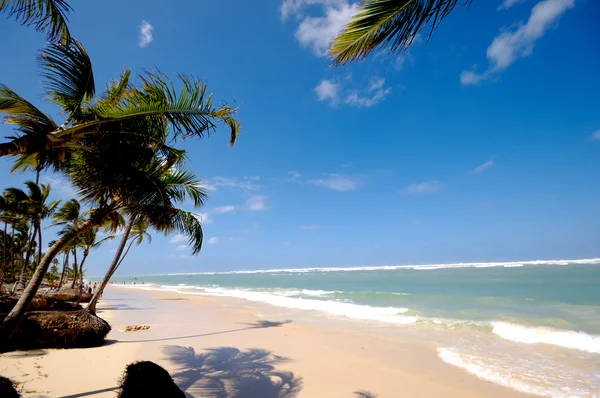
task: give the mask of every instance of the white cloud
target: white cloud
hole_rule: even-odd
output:
[[[375,76],[370,79],[367,87],[360,89],[344,90],[343,84],[332,79],[328,79],[321,80],[314,90],[320,102],[326,102],[331,106],[335,106],[339,104],[341,97],[344,97],[344,103],[351,106],[360,107],[370,107],[375,105],[384,100],[393,90],[389,87],[385,87],[385,79],[380,77]]]
[[[179,243],[187,241],[188,239],[185,235],[181,234],[177,234],[170,239],[170,243]]]
[[[594,141],[600,141],[600,130],[597,131],[591,135],[591,139]]]
[[[417,183],[409,185],[404,192],[410,195],[419,195],[433,193],[442,189],[444,185],[437,181],[429,181],[427,182]]]
[[[302,10],[307,7],[313,5],[334,6],[338,6],[341,4],[345,4],[347,0],[284,0],[280,8],[281,14],[283,20],[287,19],[291,15],[296,15],[297,18],[301,18],[303,15]]]
[[[487,70],[481,73],[477,73],[474,69],[461,72],[460,81],[462,85],[473,85],[490,78],[494,76],[514,63],[517,59],[531,55],[536,41],[543,37],[546,32],[555,24],[563,13],[574,6],[574,0],[542,0],[533,7],[527,23],[523,24],[519,24],[517,29],[508,30],[496,36],[487,50],[487,57],[489,65]]]
[[[202,224],[212,224],[213,222],[208,213],[193,213],[194,217],[199,220]]]
[[[260,195],[256,195],[247,200],[246,204],[246,208],[250,211],[263,211],[268,209],[267,201],[268,197],[266,196]]]
[[[328,80],[324,79],[314,88],[317,98],[321,102],[328,101],[330,105],[336,105],[339,101],[339,94],[341,86],[339,83],[336,83],[332,80]]]
[[[232,205],[229,205],[227,206],[218,207],[214,208],[215,213],[216,212],[222,214],[234,212],[236,207]]]
[[[225,177],[217,176],[204,183],[206,188],[213,191],[219,188],[225,188],[240,189],[252,191],[260,189],[257,183],[260,179],[260,176],[243,177],[239,178],[235,177]]]
[[[77,197],[77,191],[75,187],[71,184],[69,180],[59,175],[53,174],[48,175],[43,175],[39,178],[41,183],[50,185],[51,193],[52,195],[57,197],[62,200],[69,200]]]
[[[325,7],[325,15],[312,17],[308,16],[303,19],[296,32],[295,37],[303,47],[312,49],[313,53],[318,56],[325,56],[331,42],[340,32],[349,21],[356,11],[357,6],[354,4],[349,4],[345,2],[329,2]]]
[[[502,4],[499,7],[498,5],[498,10],[504,10],[508,9],[517,4],[520,3],[524,2],[526,0],[504,0]]]
[[[375,105],[382,101],[391,93],[392,89],[389,87],[384,87],[385,83],[385,79],[378,77],[373,77],[365,94],[361,95],[356,91],[349,93],[346,98],[345,102],[350,105],[358,107],[370,107]]]
[[[492,161],[488,161],[484,163],[475,168],[475,169],[471,172],[475,174],[479,174],[481,173],[487,169],[495,165],[494,164]]]
[[[183,245],[178,245],[175,250],[178,251],[184,251],[188,249],[189,247],[188,245],[182,244]]]
[[[321,187],[337,191],[352,191],[358,188],[358,182],[352,177],[346,175],[336,174],[331,174],[327,176],[319,179],[308,180],[308,183]]]
[[[302,174],[301,174],[296,171],[292,170],[293,171],[288,171],[288,175],[290,175],[291,179],[296,180],[302,177]]]
[[[149,45],[153,40],[153,33],[154,27],[146,21],[144,20],[140,26],[139,42],[139,46],[143,48]]]
[[[301,230],[311,230],[320,228],[323,226],[320,224],[311,224],[307,225],[302,225],[298,228]]]
[[[207,240],[207,244],[216,244],[221,240],[217,237],[212,237]]]

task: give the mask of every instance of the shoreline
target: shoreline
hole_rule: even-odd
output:
[[[175,292],[128,289],[110,285],[98,309],[98,315],[110,322],[113,329],[107,337],[107,344],[97,348],[8,353],[0,356],[0,374],[22,383],[23,397],[74,397],[84,393],[98,397],[114,397],[118,379],[128,363],[138,360],[151,360],[166,368],[189,396],[211,396],[211,384],[216,374],[230,374],[229,378],[221,381],[228,388],[257,397],[281,396],[284,392],[290,397],[354,397],[356,392],[364,392],[363,397],[394,397],[399,396],[422,397],[528,397],[532,396],[483,380],[439,359],[434,343],[408,341],[363,330],[341,320],[307,321],[295,311],[251,303],[241,299],[179,294]],[[149,324],[150,330],[134,332],[121,331],[126,325]]]

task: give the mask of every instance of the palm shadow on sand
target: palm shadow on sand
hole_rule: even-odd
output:
[[[302,379],[291,372],[276,369],[277,365],[287,362],[288,358],[275,355],[264,349],[251,349],[243,351],[232,347],[222,347],[209,349],[198,355],[192,347],[170,345],[163,348],[168,359],[177,364],[181,371],[172,373],[173,378],[182,390],[190,397],[225,398],[239,397],[252,398],[295,398],[302,387]]]

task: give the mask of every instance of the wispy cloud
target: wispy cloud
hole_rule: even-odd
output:
[[[299,19],[302,19],[296,31],[295,36],[299,43],[305,48],[309,48],[316,56],[325,56],[332,40],[338,35],[354,14],[357,8],[356,4],[350,4],[345,1],[313,1],[311,2],[295,2],[294,12]],[[324,15],[320,16],[305,16],[301,13],[302,7],[311,4],[321,4],[324,9]],[[284,6],[291,3],[286,1],[282,6],[282,16],[289,15],[291,7],[287,7],[284,12]]]
[[[591,135],[591,140],[596,141],[600,141],[600,130],[599,130],[595,132]]]
[[[216,213],[223,214],[234,212],[236,208],[234,205],[229,205],[227,206],[223,206],[214,208],[214,210]]]
[[[301,230],[311,230],[320,228],[323,226],[320,224],[310,224],[306,225],[302,225],[298,228]]]
[[[517,4],[525,1],[527,0],[504,0],[501,5],[498,6],[498,10],[504,10],[508,9]]]
[[[258,181],[260,180],[260,176],[239,177],[227,177],[217,176],[210,179],[204,183],[204,187],[209,190],[215,191],[221,188],[240,189],[250,191],[254,191],[259,189]]]
[[[208,213],[193,213],[194,216],[203,224],[212,224],[213,222],[213,221]]]
[[[347,175],[337,174],[330,174],[321,178],[309,180],[307,182],[313,185],[337,191],[352,191],[358,189],[358,181],[353,177]]]
[[[216,237],[212,237],[207,240],[207,244],[213,245],[219,243],[220,239],[221,238]]]
[[[153,40],[153,32],[154,28],[151,24],[144,20],[140,26],[139,41],[139,46],[143,48],[149,45]]]
[[[268,205],[267,203],[268,197],[263,195],[257,195],[252,197],[246,201],[246,209],[250,211],[264,211],[268,209]]]
[[[182,244],[183,245],[178,245],[175,250],[178,251],[184,251],[188,249],[189,247],[188,245]]]
[[[335,83],[334,80],[321,80],[319,84],[314,88],[318,101],[323,102],[327,102],[333,106],[337,105],[339,102],[339,96],[341,87],[340,83]]]
[[[421,221],[419,220],[413,220],[412,219],[411,224],[416,225],[420,225],[421,223]]]
[[[337,106],[342,102],[347,105],[357,107],[371,107],[383,101],[392,91],[391,87],[386,87],[384,78],[376,76],[370,79],[367,87],[360,88],[345,88],[343,82],[332,79],[321,80],[314,89],[317,99],[321,102],[325,102],[332,106]]]
[[[188,239],[185,235],[181,234],[177,234],[171,238],[169,242],[174,244],[184,242],[188,240]]]
[[[489,62],[488,69],[481,73],[476,73],[476,66],[461,73],[460,80],[461,84],[466,85],[470,85],[477,84],[493,77],[514,63],[517,59],[531,55],[536,41],[543,37],[548,30],[557,22],[561,15],[574,6],[574,0],[542,0],[533,7],[528,21],[524,24],[518,24],[516,29],[509,29],[498,35],[487,49],[487,58]]]
[[[488,161],[484,163],[475,168],[472,172],[472,173],[477,174],[479,174],[483,172],[494,165],[495,164],[491,161]]]
[[[439,191],[444,188],[443,184],[437,181],[429,181],[427,182],[417,183],[409,185],[404,191],[406,194],[413,195],[420,195],[433,193]]]
[[[290,175],[291,179],[296,180],[302,177],[302,174],[301,174],[296,171],[292,170],[293,171],[288,171],[288,175]]]
[[[70,183],[70,181],[58,175],[42,175],[40,179],[41,183],[50,185],[52,195],[57,197],[62,200],[69,200],[77,197],[77,191],[75,187]]]
[[[365,93],[360,93],[357,91],[353,91],[348,94],[345,100],[346,103],[352,106],[359,107],[371,107],[383,101],[392,91],[391,87],[384,87],[385,79],[378,77],[373,77],[370,82],[369,86]]]

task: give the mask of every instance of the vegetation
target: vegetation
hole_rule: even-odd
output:
[[[148,227],[164,233],[178,232],[186,235],[195,255],[201,250],[203,235],[201,223],[193,214],[177,207],[189,198],[196,207],[202,206],[206,196],[198,179],[185,169],[186,151],[174,146],[188,138],[200,138],[216,129],[217,123],[222,122],[230,131],[230,146],[236,141],[240,125],[234,117],[236,110],[226,105],[214,106],[206,85],[194,77],[179,75],[178,82],[174,83],[159,71],[143,71],[135,83],[128,69],[117,80],[110,82],[102,93],[97,96],[91,60],[80,43],[64,34],[60,42],[49,42],[37,58],[43,70],[45,96],[67,117],[60,125],[5,85],[0,84],[0,113],[5,114],[4,123],[14,125],[15,135],[0,144],[0,156],[10,156],[14,161],[14,171],[34,170],[37,180],[41,171],[52,170],[65,176],[77,190],[78,200],[66,202],[53,216],[57,226],[63,226],[58,237],[43,254],[40,221],[51,214],[58,204],[45,206],[45,199],[36,201],[36,211],[29,214],[11,192],[6,192],[0,204],[3,224],[3,270],[15,276],[23,268],[23,282],[31,272],[31,278],[17,303],[3,321],[0,342],[7,342],[32,301],[52,263],[57,274],[56,255],[64,254],[60,284],[64,283],[72,255],[73,287],[77,278],[81,279],[83,265],[90,251],[101,242],[96,240],[99,229],[104,228],[113,232],[124,226],[125,232],[107,275],[111,275],[122,262],[134,242],[140,242]],[[62,0],[29,2],[0,0],[0,11],[6,11],[23,23],[39,23],[35,26],[41,30],[48,28],[52,34],[61,24],[49,7],[67,5]],[[80,247],[83,251],[82,263],[77,264],[77,251]],[[90,317],[95,307],[95,301],[87,313]],[[31,256],[37,246],[37,256]]]
[[[59,40],[64,43],[68,43],[72,38],[67,25],[69,12],[73,9],[63,0],[0,0],[0,12],[4,12],[8,13],[9,17],[14,17],[17,21],[24,25],[33,25],[37,31],[41,31],[46,32],[48,41],[54,41]]]
[[[352,19],[332,43],[329,50],[333,65],[342,65],[350,62],[364,60],[373,50],[388,48],[390,53],[400,52],[409,48],[422,30],[429,27],[429,36],[451,12],[457,5],[468,6],[473,0],[363,0]]]

